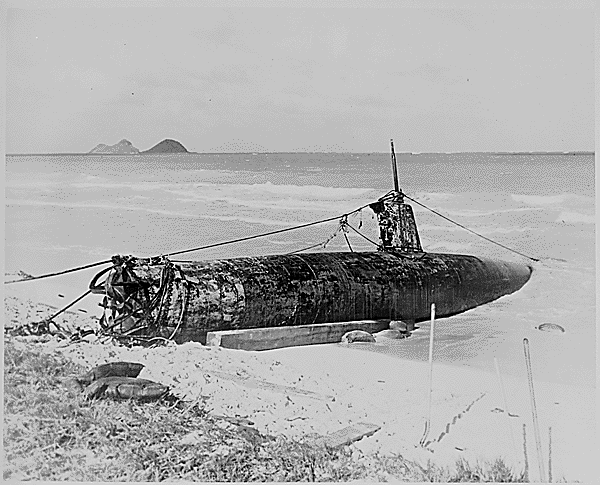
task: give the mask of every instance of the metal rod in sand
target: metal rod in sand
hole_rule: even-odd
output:
[[[497,376],[501,390],[503,400],[504,410],[506,415],[506,419],[515,456],[517,459],[517,449],[511,424],[510,419],[510,414],[508,409],[506,393],[501,375],[499,366],[498,361],[496,357],[494,357],[495,368]]]
[[[428,401],[428,408],[427,419],[425,424],[425,428],[423,436],[420,442],[421,446],[425,446],[426,440],[429,433],[432,403],[432,381],[433,359],[433,344],[434,334],[435,312],[435,303],[431,303],[431,322],[430,331],[429,354],[429,378]]]
[[[525,357],[527,366],[529,386],[533,420],[535,441],[536,440],[537,458],[541,482],[546,482],[543,459],[539,426],[534,391],[532,371],[531,360],[529,348],[529,342],[527,338],[523,339]]]

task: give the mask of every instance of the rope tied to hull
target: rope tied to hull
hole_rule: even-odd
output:
[[[208,249],[269,236],[279,234],[312,226],[333,221],[356,213],[370,206],[370,202],[350,212],[332,217],[277,230],[245,237],[220,242],[194,248],[177,251],[148,258],[149,264],[159,264],[167,257]],[[89,264],[57,272],[49,273],[37,276],[28,276],[24,278],[15,280],[5,281],[4,284],[12,284],[20,282],[32,281],[62,275],[87,269],[105,264],[113,263],[113,265],[121,263],[123,258],[133,258],[133,256],[117,256],[110,259]],[[378,200],[386,199],[390,195],[389,193]]]
[[[435,214],[444,219],[478,236],[485,240],[517,254],[533,261],[538,262],[540,261],[540,259],[534,258],[511,248],[495,241],[457,222],[430,208],[418,201],[404,194],[404,198],[405,197],[415,203]]]
[[[346,219],[351,215],[361,213],[359,229],[362,225],[362,210],[368,207],[376,213],[382,212],[384,202],[391,201],[402,202],[404,197],[448,221],[496,245],[536,262],[540,262],[540,259],[529,256],[491,239],[441,214],[402,192],[389,191],[375,202],[371,202],[347,213],[340,215],[269,232],[239,238],[169,253],[148,258],[148,264],[159,264],[169,257],[186,253],[209,249],[283,233],[333,221]],[[7,284],[38,280],[80,271],[105,264],[120,264],[124,261],[114,258],[132,258],[132,256],[116,256],[109,260],[105,260],[60,271],[36,276],[27,275],[23,278],[3,282]],[[315,248],[320,246],[324,248],[337,233],[324,243],[320,243],[286,254],[291,254]],[[359,233],[364,238],[379,248],[378,244]],[[358,233],[356,229],[348,225],[352,229]]]
[[[67,305],[52,315],[40,321],[29,323],[15,329],[10,329],[10,333],[14,335],[39,335],[52,333],[50,329],[50,324],[54,325],[60,334],[64,336],[68,334],[54,319],[66,311],[91,293],[91,289],[86,291]]]
[[[342,231],[342,221],[344,218],[344,216],[341,217],[338,227],[336,229],[325,241],[314,244],[304,248],[286,253],[283,255],[289,255],[296,254],[302,252],[319,247],[325,249],[330,242]]]
[[[103,319],[110,324],[103,324],[103,334],[123,339],[144,341],[150,338],[154,340],[159,338],[168,341],[174,340],[184,321],[190,293],[189,282],[181,268],[163,256],[144,260],[129,256],[118,256],[112,259],[118,264],[113,267],[116,271],[108,276],[103,284],[107,297],[110,295],[112,304],[110,308],[112,315]],[[162,264],[157,286],[137,276],[134,267],[153,266],[157,264]],[[180,302],[180,309],[178,323],[168,336],[164,333],[168,328],[176,302]],[[174,293],[178,293],[177,300],[173,301]]]
[[[111,260],[105,260],[85,265],[57,272],[45,274],[37,276],[28,276],[22,279],[12,280],[4,282],[4,284],[11,284],[21,282],[32,281],[66,274],[83,270],[102,265],[111,263]]]
[[[95,287],[95,289],[103,288],[105,293],[105,312],[101,320],[101,324],[104,333],[111,333],[116,327],[121,326],[121,334],[133,333],[141,327],[150,328],[155,326],[160,315],[164,296],[168,294],[167,288],[170,281],[170,266],[165,258],[161,258],[160,262],[164,265],[159,279],[158,288],[153,291],[153,285],[138,278],[133,268],[140,260],[130,256],[115,256],[113,270],[102,284]],[[141,321],[141,325],[124,328],[123,324],[130,318],[136,320],[136,324]],[[107,308],[111,311],[110,316],[105,315]],[[108,300],[112,302],[110,306],[106,305]],[[158,308],[158,312],[154,311]]]
[[[344,216],[340,221],[340,227],[343,234],[348,247],[350,251],[350,252],[354,252],[348,238],[348,227],[349,225],[347,220],[347,216]]]
[[[348,223],[346,223],[346,226],[350,229],[352,230],[364,239],[366,240],[377,247],[379,251],[381,249],[381,245],[372,240],[363,234],[355,228]]]

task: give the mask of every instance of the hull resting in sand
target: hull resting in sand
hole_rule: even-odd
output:
[[[529,280],[533,269],[529,265],[481,258],[465,255],[426,253],[380,252],[338,252],[255,257],[195,262],[172,262],[164,258],[160,260],[116,256],[104,282],[96,285],[97,277],[90,285],[94,293],[104,294],[106,310],[103,325],[119,335],[146,338],[161,337],[181,342],[190,340],[204,342],[209,331],[313,324],[344,321],[379,319],[418,321],[429,317],[431,304],[435,302],[437,315],[441,317],[452,315],[489,302],[518,290]]]

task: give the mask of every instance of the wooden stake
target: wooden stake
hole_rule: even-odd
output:
[[[430,425],[431,412],[432,402],[432,381],[433,359],[433,345],[434,335],[435,313],[435,303],[431,303],[431,322],[430,331],[429,354],[429,379],[428,402],[428,406],[427,421],[426,419],[424,434],[420,442],[421,446],[424,446],[429,433]]]
[[[551,427],[549,427],[549,450],[548,467],[548,471],[549,481],[551,484],[552,480],[552,444]]]
[[[505,390],[500,372],[498,361],[496,357],[494,357],[494,362],[497,376],[501,390],[503,401],[504,407],[504,411],[506,415],[506,420],[509,430],[511,440],[513,447],[513,451],[515,454],[515,459],[517,456],[517,449],[510,420],[510,416],[507,403],[507,399]]]
[[[531,360],[529,349],[529,342],[527,338],[523,338],[524,349],[527,367],[531,404],[532,408],[532,415],[534,427],[534,433],[536,444],[537,454],[537,458],[541,482],[546,482],[541,445],[541,441],[537,413],[534,390]]]
[[[526,424],[523,424],[523,440],[524,462],[524,482],[529,482],[529,476],[528,472],[529,468],[527,452],[526,433]]]

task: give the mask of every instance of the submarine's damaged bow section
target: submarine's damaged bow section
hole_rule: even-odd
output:
[[[146,340],[157,338],[172,339],[177,342],[196,341],[205,342],[208,331],[264,327],[287,326],[370,319],[419,320],[428,318],[431,303],[436,303],[436,314],[441,317],[459,313],[516,291],[528,281],[532,272],[531,266],[464,255],[422,253],[417,256],[392,251],[361,253],[349,252],[282,255],[196,262],[172,262],[165,258],[145,259],[115,256],[112,267],[98,274],[90,284],[92,292],[104,295],[102,326],[107,333]],[[106,274],[104,282],[97,281]]]

